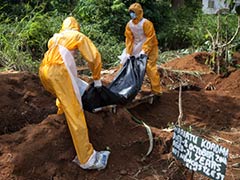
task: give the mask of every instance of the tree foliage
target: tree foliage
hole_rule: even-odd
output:
[[[24,18],[27,14],[31,12],[35,9],[35,13],[37,11],[41,11],[42,13],[46,13],[52,11],[57,11],[61,13],[67,13],[72,10],[75,6],[77,2],[77,0],[29,0],[8,0],[6,1],[0,1],[1,13],[3,18],[6,17],[12,18],[13,19],[17,18],[19,19]]]
[[[11,68],[18,69],[25,69],[20,65],[22,62],[28,62],[36,65],[40,62],[47,47],[47,41],[53,34],[59,31],[63,20],[70,15],[76,17],[81,26],[81,31],[93,40],[100,52],[102,56],[104,66],[107,67],[118,64],[118,60],[117,56],[120,55],[124,47],[124,33],[126,24],[130,19],[128,11],[128,7],[134,2],[138,2],[142,5],[144,12],[144,17],[152,21],[154,25],[159,42],[159,46],[162,51],[182,48],[186,48],[194,44],[200,45],[205,42],[204,38],[206,33],[203,27],[195,30],[198,34],[192,32],[196,25],[196,20],[201,16],[201,1],[195,0],[184,0],[184,5],[174,9],[171,4],[172,0],[81,0],[15,0],[10,0],[8,1],[0,1],[0,8],[1,12],[0,17],[0,29],[2,33],[0,37],[0,65]],[[20,55],[23,60],[19,62]]]

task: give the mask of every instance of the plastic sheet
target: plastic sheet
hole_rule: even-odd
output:
[[[126,61],[126,62],[122,68],[118,73],[111,83],[106,87],[106,86],[99,87],[97,88],[92,84],[89,85],[91,86],[87,89],[82,97],[83,109],[92,112],[94,108],[95,109],[97,108],[115,104],[124,104],[129,102],[133,100],[138,93],[141,88],[143,82],[146,69],[147,57],[143,56],[138,58],[132,57]]]

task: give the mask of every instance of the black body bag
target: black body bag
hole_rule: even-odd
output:
[[[94,83],[90,84],[90,86],[85,92],[82,97],[83,109],[92,112],[92,110],[97,108],[102,107],[109,105],[120,104],[124,104],[129,102],[133,100],[138,93],[141,88],[143,82],[146,69],[147,57],[148,56],[142,56],[138,58],[135,58],[134,56],[129,59],[126,62],[122,68],[118,73],[111,83],[107,86],[103,86],[98,88],[94,87]]]

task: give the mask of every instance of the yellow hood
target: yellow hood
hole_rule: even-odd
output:
[[[135,13],[137,17],[137,18],[132,21],[137,24],[143,17],[143,11],[142,7],[139,3],[135,3],[131,5],[130,6],[128,10],[131,11],[135,12]]]
[[[64,31],[65,30],[76,30],[80,32],[80,26],[76,19],[73,17],[67,17],[63,22],[62,27],[60,32]]]

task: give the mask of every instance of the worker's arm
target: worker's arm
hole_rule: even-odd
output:
[[[91,40],[86,36],[82,34],[78,41],[78,49],[83,57],[87,62],[90,70],[91,70],[92,74],[93,80],[99,80],[101,76],[101,72],[102,66],[101,56],[99,52]]]
[[[126,52],[127,54],[132,55],[133,48],[133,44],[134,40],[133,34],[129,26],[129,22],[126,26],[125,31],[125,35],[126,39],[125,37]]]
[[[143,25],[143,29],[146,36],[146,40],[143,45],[142,48],[142,50],[146,53],[144,54],[148,54],[152,49],[154,45],[154,41],[156,37],[155,30],[153,25],[151,21],[147,20],[146,20]]]

